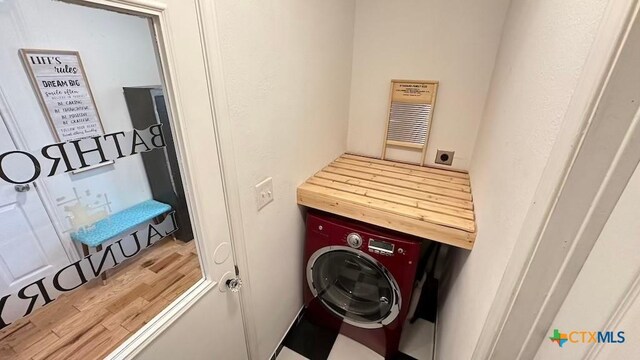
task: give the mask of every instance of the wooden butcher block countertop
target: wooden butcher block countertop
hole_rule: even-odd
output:
[[[298,204],[443,243],[467,249],[472,249],[476,235],[475,217],[469,177],[467,173],[344,154],[310,178],[297,189]]]

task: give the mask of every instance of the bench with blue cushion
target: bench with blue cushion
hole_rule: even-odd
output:
[[[97,251],[102,250],[102,244],[111,239],[112,239],[125,232],[148,222],[172,210],[170,205],[151,199],[134,206],[113,214],[106,218],[98,221],[87,229],[82,229],[71,234],[71,239],[82,244],[83,250],[85,256],[89,256],[89,247],[95,247]],[[102,273],[103,280],[106,280],[106,274]]]

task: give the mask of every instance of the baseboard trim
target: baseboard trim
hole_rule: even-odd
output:
[[[304,306],[302,306],[299,310],[294,318],[284,333],[284,334],[281,339],[269,358],[271,360],[275,360],[279,353],[282,347],[283,342],[285,338],[293,326],[298,323],[298,322],[301,318],[303,310],[304,310]]]

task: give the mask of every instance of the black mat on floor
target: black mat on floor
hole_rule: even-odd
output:
[[[299,321],[289,332],[285,338],[282,345],[311,360],[327,360],[338,334],[332,331],[316,326],[310,322],[303,316]]]
[[[391,359],[396,360],[418,360],[413,357],[409,355],[405,354],[401,352],[399,352]]]

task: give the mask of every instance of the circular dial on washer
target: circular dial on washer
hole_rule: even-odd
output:
[[[359,248],[362,244],[363,241],[361,236],[359,234],[355,233],[350,233],[347,237],[347,244],[353,248]]]

